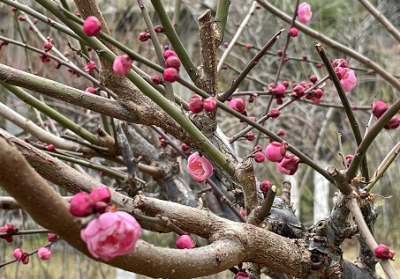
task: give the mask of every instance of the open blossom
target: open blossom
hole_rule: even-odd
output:
[[[203,156],[199,156],[201,155],[197,152],[196,152],[189,156],[188,160],[187,169],[190,174],[192,174],[195,181],[200,182],[208,178],[212,175],[213,171],[213,167],[211,163]]]
[[[118,211],[114,212],[107,212],[92,220],[85,229],[81,230],[81,238],[87,245],[88,249],[92,256],[108,261],[117,256],[131,253],[135,250],[135,245],[141,234],[140,226],[133,216],[125,212]]]
[[[84,72],[91,74],[92,74],[94,69],[96,68],[96,64],[92,61],[89,61],[87,65],[85,66],[83,70],[84,70]]]
[[[195,248],[195,244],[191,237],[188,235],[181,235],[176,242],[176,245],[178,249],[191,249]]]
[[[310,7],[310,5],[305,2],[304,2],[300,4],[298,8],[298,12],[299,20],[304,24],[308,22],[311,18],[312,14]]]

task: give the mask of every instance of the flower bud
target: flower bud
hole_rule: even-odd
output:
[[[254,101],[254,97],[250,95],[248,98],[248,102],[251,103],[255,102]]]
[[[298,168],[298,164],[300,163],[300,159],[296,156],[293,154],[289,152],[286,152],[285,156],[281,162],[277,163],[277,167],[278,171],[284,174],[291,175],[292,175],[296,172]]]
[[[286,81],[282,81],[282,85],[287,89],[289,86],[289,82],[285,80]]]
[[[385,103],[381,101],[377,101],[373,106],[372,111],[373,115],[379,119],[386,111],[388,109],[388,105]]]
[[[321,68],[322,66],[322,64],[321,63],[317,63],[315,66],[317,67],[315,68]]]
[[[281,137],[285,135],[286,134],[285,130],[281,129],[280,128],[277,134],[277,135]]]
[[[178,69],[181,65],[181,63],[180,59],[176,56],[172,56],[168,58],[167,58],[165,62],[166,68],[174,68]]]
[[[70,210],[71,214],[77,217],[84,217],[88,216],[93,213],[94,207],[95,209],[95,204],[92,199],[92,197],[88,194],[84,192],[80,192],[80,193],[75,194],[71,200],[70,201]]]
[[[334,68],[338,67],[339,63],[341,63],[339,67],[346,68],[348,67],[347,62],[345,59],[333,59],[332,62],[332,67]]]
[[[390,254],[389,248],[386,245],[382,244],[381,244],[377,246],[374,252],[375,253],[375,257],[379,259],[388,259]]]
[[[217,101],[213,97],[209,97],[207,98],[203,101],[204,107],[205,110],[209,112],[214,111],[216,109],[217,105]]]
[[[250,44],[246,44],[245,46],[247,50],[250,50],[253,46]]]
[[[188,235],[181,235],[176,242],[176,245],[178,249],[191,249],[195,248],[195,244],[191,237]]]
[[[89,87],[85,89],[85,92],[92,94],[96,94],[98,90],[92,87]]]
[[[85,21],[83,25],[83,29],[84,33],[88,36],[96,36],[100,33],[101,29],[102,26],[100,21],[94,16],[89,16]]]
[[[148,32],[142,32],[138,35],[138,39],[142,42],[144,42],[148,40],[148,38],[149,40],[151,36],[150,35]]]
[[[298,32],[297,28],[293,27],[294,28],[291,28],[289,32],[290,36],[295,37],[299,36],[298,35]]]
[[[292,90],[293,91],[292,96],[299,98],[303,96],[304,96],[305,92],[304,91],[304,87],[300,85],[296,85]]]
[[[253,149],[253,151],[262,151],[262,147],[260,145],[256,145]]]
[[[275,118],[279,117],[280,113],[279,109],[275,108],[274,108],[270,111],[269,115],[271,118]]]
[[[245,101],[241,98],[233,98],[229,103],[229,107],[236,111],[241,113],[245,111]]]
[[[250,132],[251,133],[247,133],[245,136],[245,138],[249,141],[253,141],[255,139],[255,135],[254,134]]]
[[[96,68],[96,64],[92,61],[89,61],[87,65],[85,66],[83,70],[84,70],[84,72],[91,74],[92,74],[95,68]]]
[[[264,162],[265,158],[264,154],[261,152],[257,152],[254,154],[253,155],[254,160],[258,163],[260,163]]]
[[[179,74],[176,68],[168,68],[166,69],[165,69],[163,74],[164,80],[170,82],[174,82],[179,78]]]
[[[272,162],[281,162],[284,157],[286,153],[286,151],[287,143],[285,142],[280,143],[275,141],[273,141],[266,146],[265,150],[265,154],[267,159]]]
[[[51,50],[53,46],[50,42],[46,42],[44,45],[44,49],[46,53],[47,52]]]
[[[193,96],[191,100],[189,102],[189,110],[193,112],[194,113],[200,113],[203,109],[203,102],[196,94],[196,97]]]
[[[213,174],[213,167],[211,163],[204,156],[200,156],[199,152],[194,152],[196,153],[191,154],[188,159],[187,169],[189,173],[193,176],[193,178],[196,182],[200,182],[203,181],[208,178]]]
[[[160,84],[162,80],[160,76],[156,75],[152,76],[151,79],[152,83],[156,85]]]
[[[172,56],[177,56],[175,52],[171,50],[167,50],[169,49],[165,50],[164,54],[163,55],[165,60]]]
[[[277,53],[278,56],[282,56],[283,53],[282,50],[278,50]]]
[[[317,77],[315,75],[311,75],[309,79],[311,82],[315,84],[317,80]]]
[[[307,60],[307,55],[302,55],[301,59],[306,60]]]
[[[56,234],[52,233],[48,233],[48,234],[47,238],[49,242],[55,242],[57,239],[58,238]]]
[[[128,73],[131,69],[131,67],[133,60],[127,55],[122,55],[115,58],[113,64],[113,70],[116,74],[120,75],[124,75]]]
[[[41,260],[48,260],[50,259],[52,254],[50,249],[46,247],[40,247],[38,251],[38,255]]]
[[[162,27],[163,26],[157,25],[154,27],[154,31],[157,33],[161,33],[165,31],[164,30]]]
[[[313,95],[316,97],[314,98],[321,99],[324,93],[322,89],[318,88],[314,90],[313,91]]]
[[[235,273],[234,279],[250,279],[249,275],[245,272],[243,271],[239,271],[236,275]]]
[[[18,18],[19,21],[25,21],[26,19],[23,15],[19,15]]]
[[[182,143],[181,148],[185,154],[190,155],[191,151],[191,148],[187,145],[184,143]]]
[[[25,252],[21,249],[19,248],[17,250],[16,248],[13,252],[13,255],[16,260],[18,261],[22,261],[22,260],[24,257]]]
[[[105,213],[107,209],[109,206],[108,204],[102,201],[98,201],[100,202],[96,202],[95,205],[96,212],[101,213],[99,214]]]
[[[108,187],[96,187],[98,188],[94,188],[90,194],[90,196],[92,199],[94,203],[101,201],[107,203],[109,203],[111,199],[111,195],[110,191]]]
[[[400,124],[400,118],[396,115],[392,117],[384,127],[386,129],[393,129],[397,128]]]
[[[271,188],[273,184],[268,180],[263,180],[260,185],[260,189],[262,192],[267,193]]]
[[[274,89],[276,89],[276,93],[280,94],[284,94],[286,90],[286,87],[284,85],[280,84]]]
[[[223,42],[223,47],[227,48],[229,44],[227,43],[229,42],[225,42],[224,44]]]
[[[22,264],[24,264],[25,265],[29,263],[29,257],[27,254],[22,260]]]
[[[54,152],[55,150],[55,148],[53,144],[49,144],[47,147],[47,150],[51,152]]]

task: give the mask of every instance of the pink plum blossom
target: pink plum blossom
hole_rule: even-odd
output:
[[[340,82],[343,88],[344,92],[348,92],[354,88],[356,86],[357,80],[354,74],[354,71],[348,68],[345,68],[345,73]]]
[[[389,249],[386,245],[382,244],[381,244],[377,246],[374,252],[375,252],[375,257],[379,259],[388,259],[389,257]]]
[[[241,113],[245,111],[245,101],[241,98],[233,98],[229,103],[229,107],[235,110],[236,111]]]
[[[102,26],[100,21],[94,16],[89,16],[85,21],[83,25],[83,30],[86,35],[91,36],[96,36],[100,33],[101,29]]]
[[[310,5],[305,2],[304,2],[300,4],[298,8],[298,16],[300,21],[304,24],[308,22],[311,18],[312,14],[310,7]]]
[[[385,113],[388,108],[388,105],[385,103],[381,101],[378,101],[374,103],[372,110],[373,115],[378,118],[379,118]]]
[[[113,70],[116,74],[120,75],[124,75],[128,73],[131,69],[131,65],[133,61],[128,55],[122,55],[115,58],[113,64]]]
[[[179,77],[179,73],[176,68],[168,68],[164,70],[163,75],[165,81],[171,82],[175,82]]]
[[[394,129],[398,127],[399,127],[400,123],[400,118],[396,115],[392,117],[384,127],[386,129]]]
[[[52,233],[48,233],[48,234],[47,238],[49,242],[53,242],[57,240],[57,238],[58,238],[56,234]]]
[[[203,100],[199,98],[199,96],[195,94],[191,99],[188,104],[189,108],[190,111],[194,113],[200,113],[203,109]]]
[[[213,171],[213,167],[211,163],[203,156],[199,156],[201,155],[197,152],[196,152],[189,156],[188,160],[187,169],[189,173],[193,175],[193,177],[196,182],[200,182],[208,178],[212,175]]]
[[[110,191],[108,187],[98,187],[94,189],[91,191],[90,196],[95,203],[101,201],[107,203],[109,203],[111,199],[111,196]]]
[[[93,213],[94,207],[95,209],[95,204],[93,200],[89,194],[84,192],[80,192],[80,193],[75,194],[71,200],[70,201],[70,210],[71,214],[77,217],[84,217],[88,216]]]
[[[107,212],[92,220],[85,229],[81,230],[81,238],[87,245],[88,249],[92,256],[108,261],[117,256],[131,253],[135,250],[135,245],[141,234],[140,226],[133,216],[125,212],[117,211],[115,212]]]
[[[195,248],[195,244],[191,237],[188,235],[181,235],[176,242],[176,245],[178,249],[191,249]]]
[[[284,157],[286,153],[286,149],[287,143],[285,142],[281,143],[274,141],[273,141],[266,146],[265,150],[265,154],[267,159],[272,162],[281,162]]]
[[[284,174],[288,175],[292,175],[296,172],[298,168],[298,164],[300,163],[300,159],[296,156],[293,154],[289,152],[286,152],[285,156],[282,161],[277,163],[277,167],[278,171]]]
[[[18,261],[22,261],[22,260],[24,256],[24,251],[22,249],[18,248],[14,250],[13,253],[14,258]]]
[[[204,109],[209,112],[214,111],[216,109],[217,105],[217,101],[213,97],[209,97],[205,99],[203,103],[204,103]]]
[[[297,37],[298,36],[298,32],[297,28],[294,27],[290,29],[289,33],[291,37]]]
[[[87,73],[92,74],[94,69],[96,68],[96,64],[92,61],[89,61],[87,65],[85,66],[83,70]]]
[[[40,247],[38,251],[38,255],[41,260],[48,260],[50,259],[52,254],[50,249],[46,247]]]

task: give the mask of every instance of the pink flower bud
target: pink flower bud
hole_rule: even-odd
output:
[[[208,161],[206,157],[202,156],[197,152],[196,152],[189,156],[188,160],[187,169],[188,171],[193,177],[196,182],[200,182],[210,177],[213,173],[213,168],[212,164]]]
[[[304,96],[305,92],[304,91],[304,87],[300,85],[296,85],[292,90],[293,90],[293,92],[292,96],[299,98],[303,96]]]
[[[372,111],[373,115],[379,119],[386,111],[388,109],[388,105],[385,103],[381,101],[377,101],[373,106]]]
[[[285,62],[289,61],[289,59],[290,58],[286,57],[282,60]]]
[[[88,194],[84,192],[80,192],[80,193],[75,194],[71,200],[70,201],[70,210],[71,214],[77,217],[84,217],[88,216],[93,213],[94,207],[95,209],[95,204],[92,199],[92,197]]]
[[[55,148],[53,144],[49,144],[47,147],[47,150],[51,152],[54,152],[55,150]]]
[[[223,47],[227,48],[229,44],[226,42],[224,44],[223,42]]]
[[[344,59],[333,59],[332,62],[332,67],[334,68],[338,67],[339,63],[341,63],[339,67],[346,68],[348,67],[347,61]]]
[[[165,60],[172,56],[177,56],[175,52],[171,50],[167,50],[169,49],[165,50],[164,54],[163,55]]]
[[[85,21],[83,25],[83,32],[88,36],[96,36],[100,33],[102,25],[100,21],[94,16],[89,16]]]
[[[315,98],[320,99],[321,99],[324,93],[322,89],[318,88],[314,90],[313,89],[313,94]]]
[[[253,156],[254,160],[258,163],[260,163],[264,162],[265,158],[264,154],[261,152],[256,152]]]
[[[315,75],[311,75],[313,76],[310,76],[309,80],[313,83],[315,84],[317,80],[317,77]]]
[[[66,51],[62,54],[66,57],[69,57],[69,52]]]
[[[98,188],[94,188],[90,194],[90,196],[92,199],[94,203],[101,201],[107,203],[109,203],[111,199],[111,195],[110,191],[108,187],[96,187]]]
[[[278,171],[284,174],[291,175],[292,175],[296,172],[298,168],[298,164],[300,163],[300,159],[296,156],[293,154],[289,152],[286,152],[285,156],[281,162],[277,163],[277,167]]]
[[[394,250],[390,250],[389,253],[388,259],[393,260],[393,258],[395,255],[396,254]]]
[[[285,130],[281,129],[280,129],[277,134],[279,136],[284,136],[285,134]]]
[[[213,97],[209,97],[207,98],[203,101],[204,107],[205,110],[209,112],[214,111],[216,109],[217,105],[217,101]]]
[[[346,72],[345,68],[339,67],[334,68],[335,70],[335,72],[339,80],[340,80],[345,76]]]
[[[307,23],[311,19],[312,13],[310,7],[310,5],[305,2],[304,2],[300,4],[298,8],[298,15],[299,19],[303,24]]]
[[[12,12],[17,12],[17,8],[13,7],[11,8]]]
[[[51,60],[51,58],[45,55],[41,54],[39,56],[42,62],[43,63],[45,64],[50,62]]]
[[[390,254],[389,248],[385,245],[383,244],[381,244],[375,249],[374,254],[375,252],[375,257],[379,259],[388,259]]]
[[[103,177],[107,176],[107,173],[102,171],[99,171],[99,175]]]
[[[289,32],[290,36],[295,37],[299,36],[298,35],[298,30],[297,29],[293,27],[294,28],[291,28]]]
[[[188,235],[181,235],[176,242],[176,245],[178,249],[191,249],[195,248],[195,244],[191,237]]]
[[[301,59],[306,60],[307,60],[307,55],[302,55]]]
[[[165,69],[163,74],[164,78],[165,81],[172,82],[176,81],[179,77],[179,74],[176,68],[169,68]]]
[[[247,133],[245,136],[245,138],[249,141],[253,141],[255,139],[255,135],[254,134],[250,132],[251,133]]]
[[[162,27],[163,26],[157,25],[154,27],[154,31],[157,33],[161,33],[165,31],[164,30]]]
[[[254,101],[254,97],[250,95],[248,98],[248,102],[251,103],[255,102]]]
[[[321,68],[323,65],[320,63],[318,63],[314,66],[316,66],[316,68]]]
[[[8,234],[11,234],[18,231],[18,230],[12,223],[8,223],[2,228],[4,228],[4,232]]]
[[[55,69],[60,69],[61,67],[61,63],[57,61],[55,63]]]
[[[282,50],[278,50],[277,53],[278,56],[282,56],[283,54]]]
[[[236,111],[241,113],[245,111],[245,105],[246,107],[245,101],[241,98],[233,98],[229,103],[229,107]]]
[[[25,21],[26,19],[23,15],[19,15],[18,18],[19,21]]]
[[[148,32],[142,32],[138,35],[138,39],[142,42],[144,42],[148,40],[148,38],[149,40],[151,36],[150,35]]]
[[[27,254],[22,260],[22,264],[24,264],[25,265],[29,263],[29,257]]]
[[[58,238],[56,234],[52,233],[48,233],[48,234],[47,238],[49,242],[53,242],[57,240],[57,238]]]
[[[181,148],[185,154],[190,155],[191,151],[191,148],[187,145],[184,143],[182,143]]]
[[[246,211],[245,210],[241,210],[240,213],[243,217],[246,217]]]
[[[116,74],[120,75],[124,75],[128,73],[131,69],[131,65],[133,61],[128,55],[122,55],[115,58],[113,64],[113,70]]]
[[[85,92],[92,94],[96,94],[98,90],[92,87],[89,87],[85,89]]]
[[[267,193],[271,188],[273,184],[268,180],[263,180],[260,185],[260,189],[262,192]]]
[[[224,70],[228,69],[228,65],[227,64],[223,64],[223,68]]]
[[[256,117],[250,116],[252,117],[248,117],[253,121],[256,122]]]
[[[168,57],[165,62],[166,68],[174,68],[178,69],[181,65],[181,63],[180,59],[176,56],[170,56],[172,57]]]
[[[248,274],[247,273],[243,271],[239,271],[236,275],[235,273],[234,279],[248,279],[250,278]]]
[[[26,142],[30,142],[29,137],[26,137],[26,136],[22,139]]]
[[[253,151],[262,151],[262,147],[260,145],[256,145],[253,149]]]
[[[46,53],[47,52],[51,50],[53,46],[50,42],[46,42],[44,45],[44,49]]]
[[[13,252],[13,255],[16,260],[18,261],[22,261],[22,260],[24,257],[25,252],[21,249],[19,248],[17,250],[16,248]]]
[[[160,76],[156,75],[154,76],[152,76],[151,79],[152,83],[156,85],[160,84],[162,80]]]
[[[273,141],[266,146],[265,150],[265,154],[267,159],[272,162],[281,162],[284,157],[286,153],[286,151],[287,143],[285,142],[280,143],[275,141]]]
[[[50,259],[52,254],[50,249],[46,247],[40,247],[38,251],[38,255],[41,260],[48,260]]]
[[[271,118],[275,118],[279,117],[280,113],[279,109],[275,108],[274,108],[270,111],[269,115]]]
[[[92,220],[85,229],[81,230],[80,234],[82,239],[87,245],[87,247],[92,256],[108,261],[117,256],[131,253],[134,251],[136,243],[140,236],[141,232],[140,226],[133,216],[125,212],[117,211],[113,212],[107,212]]]
[[[253,46],[250,44],[246,44],[245,46],[247,50],[250,50]]]
[[[393,129],[397,128],[400,124],[400,118],[397,116],[393,116],[384,127],[386,129]]]
[[[91,74],[92,74],[94,69],[96,68],[96,64],[92,61],[89,61],[87,65],[85,66],[83,70],[84,70],[84,72]]]
[[[285,86],[286,90],[289,86],[289,82],[285,80],[286,81],[282,81],[282,85]]]
[[[196,94],[196,97],[193,96],[191,100],[190,99],[188,106],[189,104],[189,110],[193,112],[194,113],[200,113],[203,109],[203,102]]]
[[[79,18],[81,18],[81,14],[77,12],[77,13],[74,14]]]
[[[284,85],[280,84],[279,85],[278,84],[276,88],[275,88],[277,93],[280,94],[284,94],[286,90],[286,87]]]
[[[371,70],[367,70],[366,74],[369,75],[374,71]]]
[[[345,158],[346,162],[342,162],[342,163],[344,166],[344,167],[348,168],[350,164],[354,157],[353,155],[346,155]]]

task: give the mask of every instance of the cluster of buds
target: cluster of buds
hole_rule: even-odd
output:
[[[2,227],[0,227],[0,233],[4,233],[8,234],[5,236],[1,236],[0,238],[2,238],[6,240],[7,242],[11,242],[13,241],[13,237],[12,234],[18,232],[18,228],[11,223],[8,223]]]
[[[199,113],[203,111],[203,109],[208,112],[211,112],[215,110],[217,106],[217,102],[214,97],[209,97],[203,100],[198,95],[194,94],[189,102],[189,110],[194,113]]]
[[[289,82],[285,81],[280,84],[278,84],[275,88],[275,84],[274,83],[270,83],[268,86],[268,89],[272,91],[271,92],[273,96],[276,100],[277,104],[282,104],[283,102],[283,98],[287,97],[286,96],[286,89],[288,88],[289,84]]]
[[[40,54],[39,57],[41,59],[42,63],[46,64],[51,62],[51,58],[46,55],[42,54]]]
[[[52,48],[53,46],[51,42],[47,42],[44,44],[44,48],[45,52],[49,52]]]
[[[20,261],[25,265],[29,263],[29,256],[26,252],[19,248],[13,251],[13,255],[16,260],[19,261]]]
[[[89,194],[85,192],[81,192],[74,195],[70,202],[70,210],[71,214],[77,217],[86,217],[96,212],[99,213],[104,213],[109,206],[108,204],[111,199],[111,195],[109,189],[106,187],[97,187]]]
[[[144,32],[142,32],[138,35],[138,39],[142,42],[145,42],[151,38],[151,36],[149,30],[148,30]]]
[[[164,71],[163,76],[165,81],[171,82],[175,82],[179,77],[179,69],[181,65],[181,62],[174,51],[167,49],[164,53],[165,64],[166,68]]]
[[[388,109],[388,105],[385,103],[381,101],[377,101],[373,106],[372,110],[372,114],[379,119]],[[400,126],[400,118],[396,115],[392,117],[384,127],[386,129],[394,129]]]
[[[300,160],[298,157],[291,153],[286,151],[287,146],[286,142],[279,143],[279,142],[272,141],[266,146],[265,151],[265,155],[268,160],[272,162],[276,162],[278,171],[284,174],[293,175],[297,171]]]
[[[164,138],[160,135],[158,137],[160,145],[164,148],[165,148],[169,145],[168,144]]]

